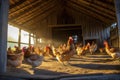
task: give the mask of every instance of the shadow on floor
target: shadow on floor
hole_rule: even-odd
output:
[[[120,70],[120,65],[111,65],[99,64],[71,64],[71,66],[76,66],[77,67],[89,69],[100,70]]]

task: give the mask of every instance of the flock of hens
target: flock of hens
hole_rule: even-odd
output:
[[[74,55],[78,55],[79,57],[83,55],[87,55],[85,54],[88,53],[94,54],[97,49],[97,44],[93,42],[92,44],[89,43],[84,46],[79,45],[75,46],[74,43],[72,36],[71,38],[70,36],[67,42],[67,44],[65,44],[56,48],[53,46],[49,46],[51,45],[44,47],[46,48],[42,49],[41,48],[37,46],[38,47],[31,47],[33,46],[27,47],[23,47],[21,50],[19,47],[15,46],[13,51],[10,46],[7,51],[7,61],[8,65],[15,66],[15,67],[20,66],[23,62],[23,61],[32,65],[33,66],[37,67],[37,66],[41,65],[44,60],[44,57],[47,57],[45,56],[55,58],[59,61],[57,62],[59,62],[64,65],[66,65],[63,63],[67,61],[68,62],[69,62],[71,57]],[[110,48],[108,42],[106,41],[104,41],[105,48],[104,49],[105,50],[108,55],[109,55],[114,59],[120,58],[120,53],[115,51],[115,49],[114,48]],[[102,53],[103,49],[101,49],[100,50]]]

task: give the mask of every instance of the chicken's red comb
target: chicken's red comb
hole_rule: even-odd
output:
[[[108,42],[106,41],[104,41],[104,44],[108,44]]]

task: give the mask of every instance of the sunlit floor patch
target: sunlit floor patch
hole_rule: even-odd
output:
[[[81,56],[80,59],[77,55],[73,56],[70,60],[70,64],[66,64],[65,66],[61,64],[54,58],[53,59],[51,58],[45,57],[45,59],[42,64],[43,65],[41,65],[37,67],[32,67],[31,65],[24,63],[20,66],[16,68],[14,67],[9,67],[8,65],[7,69],[7,73],[11,73],[9,74],[12,75],[14,74],[14,77],[16,73],[16,75],[20,75],[20,74],[24,76],[29,75],[33,76],[37,75],[38,76],[42,75],[51,76],[55,76],[57,77],[67,75],[75,75],[80,74],[78,75],[95,74],[113,74],[120,73],[120,61],[118,60],[114,60],[110,57],[107,55],[91,55]]]

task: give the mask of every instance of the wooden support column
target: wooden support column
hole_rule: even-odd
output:
[[[119,49],[120,47],[120,0],[115,0],[115,4],[116,12],[117,20],[118,26],[118,30],[119,40],[118,44],[119,42]]]
[[[20,49],[21,45],[21,29],[19,29],[19,33],[18,42],[18,46]]]
[[[6,72],[6,68],[7,58],[7,50],[6,52],[7,48],[7,37],[8,23],[8,12],[9,4],[9,0],[0,0],[0,74]]]
[[[34,33],[33,35],[34,41],[34,46],[38,45],[37,44],[37,37]]]
[[[38,44],[38,36],[36,36],[36,47]]]
[[[29,46],[31,46],[31,33],[29,33]]]

